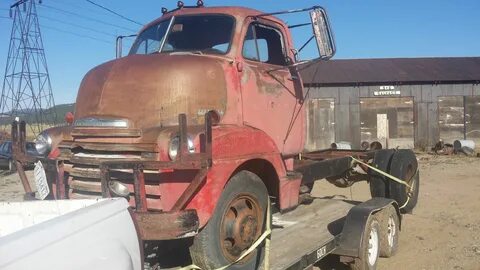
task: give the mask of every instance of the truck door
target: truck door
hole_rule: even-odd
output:
[[[245,32],[242,51],[243,67],[241,75],[242,99],[243,118],[244,124],[264,131],[274,140],[279,150],[284,154],[298,153],[303,149],[304,137],[303,125],[304,117],[304,111],[302,107],[301,88],[292,78],[292,74],[287,64],[288,46],[280,25],[267,20],[251,20]],[[294,80],[301,80],[297,76]]]

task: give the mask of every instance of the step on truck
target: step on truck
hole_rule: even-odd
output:
[[[325,10],[321,7],[266,13],[244,7],[206,7],[201,0],[192,7],[180,2],[174,10],[162,9],[163,15],[140,30],[127,56],[100,65],[87,72],[80,86],[74,114],[66,117],[68,125],[47,129],[36,137],[36,147],[40,156],[33,157],[25,154],[25,122],[13,122],[12,129],[15,157],[27,198],[55,200],[123,197],[129,202],[139,237],[146,246],[161,243],[152,253],[168,250],[163,245],[176,243],[188,250],[188,257],[177,266],[195,265],[202,269],[218,269],[231,263],[230,269],[306,269],[330,253],[339,255],[341,261],[355,269],[375,269],[378,256],[392,256],[397,248],[401,217],[415,207],[418,195],[419,175],[416,157],[412,150],[384,149],[377,143],[367,150],[351,150],[329,149],[305,152],[306,118],[305,102],[309,97],[299,71],[302,67],[330,59],[336,51],[332,30]],[[323,178],[342,189],[360,181],[369,181],[372,199],[365,202],[314,198],[310,193],[314,182]],[[304,27],[312,34],[301,48],[294,47],[290,29]],[[38,192],[34,194],[21,164],[27,162],[36,162],[35,179]],[[311,61],[299,61],[299,54],[309,43],[316,44],[319,56]],[[290,13],[309,14],[303,23],[289,25],[277,17]],[[175,266],[158,261],[150,262],[154,256],[145,248],[145,265],[162,269]],[[274,230],[269,239],[258,244],[258,240],[270,224]],[[179,255],[175,252],[166,256],[171,259]]]

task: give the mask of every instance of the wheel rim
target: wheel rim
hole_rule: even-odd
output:
[[[233,262],[247,249],[256,241],[260,235],[263,224],[263,218],[264,214],[257,199],[250,195],[240,195],[233,199],[229,204],[222,218],[220,236],[222,251],[227,259]],[[247,260],[252,255],[249,255],[243,259]]]
[[[396,226],[394,218],[391,215],[388,220],[387,227],[387,238],[389,247],[393,247],[396,233]]]
[[[369,234],[368,247],[368,261],[371,266],[375,265],[376,261],[378,257],[378,252],[379,248],[378,243],[378,233],[376,228],[372,227]]]

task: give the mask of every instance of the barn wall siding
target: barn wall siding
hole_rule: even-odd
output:
[[[395,90],[400,91],[400,97],[413,97],[414,103],[414,133],[415,147],[424,148],[434,145],[439,139],[438,98],[445,96],[480,96],[480,84],[440,84],[438,85],[395,85]],[[350,141],[356,149],[360,147],[360,98],[379,97],[374,95],[374,91],[379,91],[379,86],[347,86],[325,87],[310,87],[309,97],[314,98],[333,98],[335,101],[335,141]]]

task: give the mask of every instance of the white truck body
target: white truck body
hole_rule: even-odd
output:
[[[30,202],[0,202],[0,269],[10,270],[34,269],[38,270],[67,269],[105,269],[128,270],[140,270],[142,260],[139,240],[135,226],[130,214],[128,202],[123,199],[101,199],[97,200],[34,201]]]

